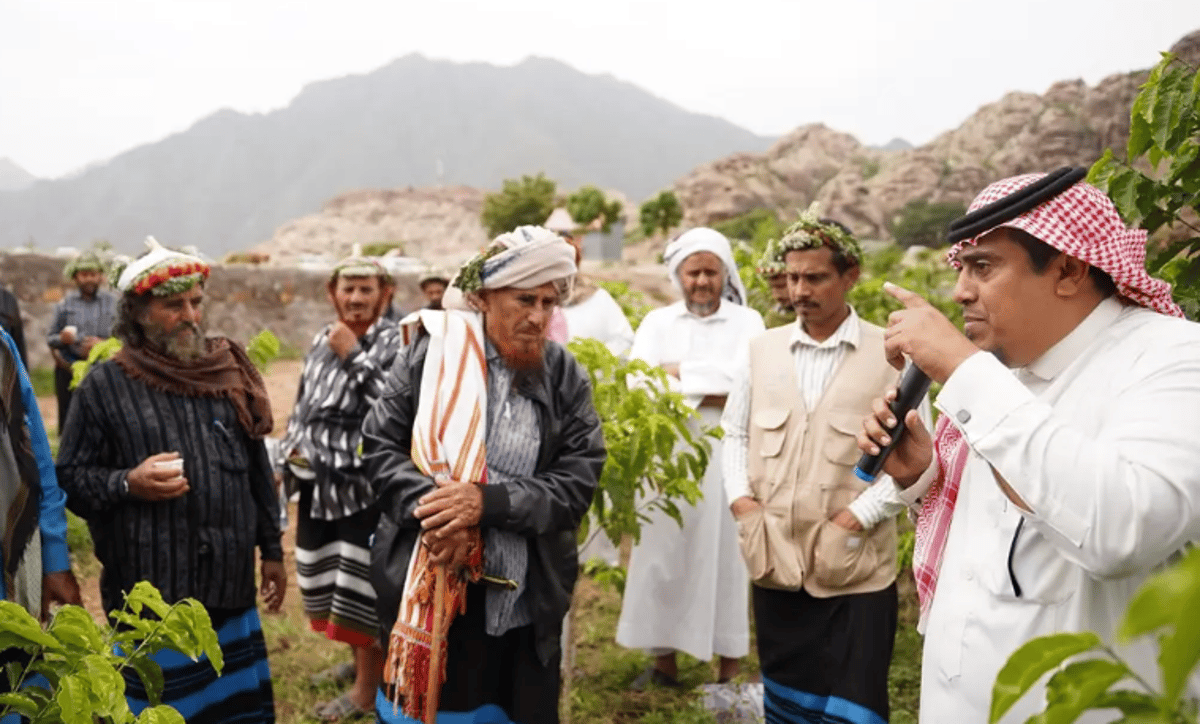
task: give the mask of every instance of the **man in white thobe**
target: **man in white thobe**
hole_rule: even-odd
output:
[[[632,551],[624,599],[616,639],[624,647],[650,649],[656,660],[632,685],[638,689],[650,682],[678,687],[676,651],[683,651],[705,662],[719,655],[718,681],[728,680],[738,672],[738,660],[749,651],[748,602],[748,575],[738,547],[737,532],[722,485],[720,441],[714,441],[709,466],[700,484],[704,498],[694,506],[681,506],[683,527],[665,514],[657,514],[642,529],[640,542]],[[648,313],[636,333],[630,356],[664,368],[678,383],[678,389],[699,412],[703,426],[717,425],[734,378],[739,354],[754,336],[766,330],[760,315],[744,305],[745,295],[727,238],[712,229],[698,228],[686,232],[668,246],[664,256],[671,277],[684,299]]]
[[[1028,174],[992,184],[977,197],[966,217],[952,225],[950,261],[961,269],[954,295],[965,311],[965,336],[917,294],[890,287],[906,308],[890,316],[885,349],[894,363],[904,355],[943,385],[937,404],[942,412],[934,442],[914,414],[905,419],[911,427],[885,465],[910,500],[921,496],[914,561],[925,639],[920,708],[922,722],[987,722],[994,679],[1012,652],[1032,638],[1059,632],[1095,631],[1147,681],[1158,681],[1153,642],[1143,637],[1127,647],[1114,642],[1115,629],[1136,589],[1186,543],[1200,537],[1200,446],[1196,427],[1200,400],[1200,326],[1184,321],[1166,283],[1148,276],[1144,266],[1146,232],[1125,227],[1108,197],[1081,181],[1083,170],[1062,169],[1052,174]],[[879,447],[888,414],[879,400],[858,441],[865,451]],[[1001,721],[1022,722],[1045,707],[1044,689],[1037,685]],[[1089,713],[1079,722],[1107,722],[1120,716],[1113,710]]]

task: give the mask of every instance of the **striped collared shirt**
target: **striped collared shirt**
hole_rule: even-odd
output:
[[[812,410],[816,408],[835,372],[845,357],[847,348],[857,348],[860,337],[859,317],[853,308],[849,306],[849,314],[830,337],[820,342],[812,338],[798,321],[794,326],[789,342],[795,363],[797,380],[807,409]]]
[[[91,299],[85,299],[78,290],[71,290],[55,308],[55,316],[50,326],[47,341],[51,348],[60,350],[69,363],[85,358],[81,342],[87,337],[92,336],[104,339],[112,336],[116,310],[116,298],[113,294],[99,289]],[[71,345],[63,345],[59,340],[59,335],[66,326],[75,326],[77,330],[75,343]]]

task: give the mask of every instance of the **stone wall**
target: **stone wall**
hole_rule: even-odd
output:
[[[207,286],[205,319],[210,334],[225,335],[243,344],[264,328],[272,331],[286,348],[303,353],[318,330],[332,320],[333,312],[325,290],[326,273],[279,267],[261,267],[249,265],[214,266]],[[0,283],[14,292],[20,302],[31,368],[53,366],[46,339],[56,304],[74,285],[62,275],[64,259],[34,254],[0,254]],[[397,277],[396,307],[403,310],[417,307],[420,296],[415,277]]]

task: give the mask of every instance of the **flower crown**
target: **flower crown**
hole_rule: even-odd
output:
[[[798,215],[798,219],[789,226],[776,244],[774,260],[782,264],[788,252],[818,248],[825,246],[840,252],[857,263],[861,263],[863,254],[860,244],[850,233],[839,224],[819,218],[819,203],[815,202]]]

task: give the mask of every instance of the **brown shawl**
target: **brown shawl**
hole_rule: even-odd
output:
[[[233,404],[238,421],[252,438],[260,439],[273,430],[273,419],[269,400],[263,379],[241,346],[224,337],[213,337],[206,340],[207,352],[197,360],[185,362],[158,352],[146,346],[135,348],[125,345],[112,359],[132,378],[140,380],[152,389],[187,397],[225,398]]]

